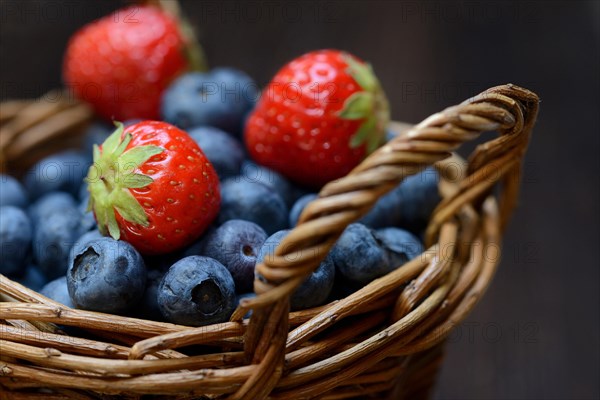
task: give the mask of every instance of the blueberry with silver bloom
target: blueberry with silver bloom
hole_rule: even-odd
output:
[[[77,204],[72,196],[65,192],[57,191],[46,194],[29,206],[28,213],[34,226],[48,218],[49,215],[55,212],[64,212],[67,210],[71,210],[76,208]]]
[[[55,191],[64,191],[74,196],[78,196],[80,186],[83,179],[86,175],[91,161],[86,156],[79,152],[71,150],[60,152],[43,159],[33,166],[27,173],[24,180],[25,186],[29,193],[31,198],[36,199],[47,193]]]
[[[10,175],[0,174],[0,207],[5,206],[13,206],[21,208],[25,208],[28,203],[28,197],[24,187],[21,183]]]
[[[350,281],[365,284],[394,270],[422,252],[422,246],[418,239],[409,232],[396,228],[383,229],[379,232],[371,229],[361,223],[354,223],[347,227],[330,252],[334,263],[340,275]]]
[[[205,237],[203,245],[202,255],[213,258],[222,263],[229,271],[232,275],[238,292],[252,291],[254,274],[254,269],[258,253],[261,247],[267,238],[267,235],[261,227],[254,223],[249,221],[235,219],[227,221],[222,225]]]
[[[1,206],[0,211],[0,273],[7,275],[18,274],[22,269],[26,260],[29,248],[32,241],[32,228],[30,220],[26,213],[20,208],[13,206]]]
[[[29,263],[22,273],[15,276],[11,276],[11,280],[12,279],[30,289],[35,291],[39,291],[48,281],[40,269],[36,265]]]
[[[313,273],[300,285],[292,295],[290,299],[290,305],[292,310],[299,310],[314,307],[323,304],[327,299],[332,289],[335,279],[335,266],[332,258],[329,253]],[[271,235],[265,242],[258,253],[257,263],[262,262],[273,254],[275,250],[287,235],[289,234],[290,230],[283,230]]]
[[[89,242],[85,248],[76,254],[67,271],[67,282],[70,297],[77,308],[110,313],[121,313],[137,305],[140,301],[144,292],[147,272],[142,258],[135,248],[126,242],[106,237]]]
[[[183,129],[187,129],[197,126],[213,126],[224,130],[235,135],[239,135],[243,119],[247,111],[253,107],[258,94],[258,88],[251,78],[243,72],[230,68],[216,68],[206,73],[192,72],[183,75],[174,81],[163,94],[161,112],[164,120]]]
[[[221,186],[221,208],[218,217],[218,223],[222,224],[231,219],[243,219],[256,223],[264,229],[267,234],[271,234],[279,230],[287,228],[288,220],[288,210],[286,204],[280,195],[264,184],[250,181],[238,176],[230,178],[223,182]]]
[[[231,315],[236,305],[234,281],[229,271],[220,263],[212,258],[199,256],[190,256],[180,260],[172,266],[163,278],[158,288],[158,304],[163,316],[170,322],[191,326],[203,326],[227,321]]]
[[[53,212],[46,216],[44,220],[37,223],[34,230],[33,253],[35,262],[49,279],[54,279],[65,274],[68,266],[69,252],[74,243],[81,233],[81,215],[76,207]]]
[[[244,157],[244,151],[240,142],[229,134],[222,130],[217,128],[206,126],[194,128],[188,131],[193,140],[197,143],[214,168],[221,181],[226,178],[240,174],[241,167]]]
[[[299,196],[300,191],[291,184],[284,176],[272,169],[265,166],[259,165],[251,161],[247,160],[243,162],[241,169],[241,177],[250,182],[258,182],[267,186],[279,194],[283,199],[288,207],[291,207]]]
[[[66,276],[62,276],[46,284],[40,291],[41,294],[49,298],[66,306],[72,308],[76,308],[72,301],[69,295]]]

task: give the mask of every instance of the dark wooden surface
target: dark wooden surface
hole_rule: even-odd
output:
[[[439,399],[599,399],[599,319],[598,315],[599,253],[599,92],[599,35],[600,7],[598,2],[522,2],[313,1],[223,2],[213,1],[182,1],[185,12],[198,29],[211,65],[232,65],[245,70],[263,85],[285,61],[311,49],[333,47],[345,49],[371,61],[388,94],[395,119],[414,122],[495,84],[513,82],[538,92],[543,100],[539,120],[528,155],[520,205],[506,235],[503,260],[492,287],[470,318],[455,330],[435,395]],[[0,11],[0,98],[34,97],[60,84],[60,61],[67,38],[78,26],[120,6],[122,2],[26,1],[2,0]]]

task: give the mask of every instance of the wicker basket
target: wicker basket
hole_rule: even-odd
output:
[[[142,395],[157,395],[167,398],[287,399],[406,398],[427,398],[442,359],[444,341],[454,325],[461,322],[478,302],[492,278],[498,262],[501,233],[517,200],[521,165],[538,109],[538,98],[533,92],[511,85],[498,86],[432,116],[408,130],[364,160],[347,176],[324,186],[318,198],[304,210],[299,224],[258,270],[269,282],[254,281],[257,298],[244,302],[227,323],[195,328],[67,308],[0,275],[0,389],[6,398],[138,398]],[[289,295],[321,261],[346,226],[366,213],[377,199],[406,177],[434,164],[441,172],[440,190],[443,199],[431,218],[426,234],[426,250],[421,256],[345,298],[321,307],[289,313]],[[41,103],[16,106],[14,119],[3,115],[2,158],[9,170],[18,171],[58,144],[62,145],[91,114],[84,106],[70,103],[47,113],[44,121],[19,122],[25,107],[49,107]],[[467,163],[450,153],[463,143],[477,138],[485,131],[497,131],[501,135],[477,147]],[[65,335],[57,325],[78,327],[96,340]],[[197,355],[186,355],[181,347],[193,345]],[[249,307],[254,310],[251,319],[241,319]]]

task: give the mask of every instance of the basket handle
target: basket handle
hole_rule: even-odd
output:
[[[232,398],[260,398],[269,393],[281,374],[288,327],[289,296],[317,267],[346,227],[366,214],[378,199],[406,178],[446,158],[463,143],[477,138],[485,131],[499,131],[498,137],[478,146],[470,157],[466,176],[460,181],[457,192],[442,201],[434,212],[426,233],[426,242],[433,243],[442,224],[450,219],[466,204],[478,204],[489,194],[496,183],[500,182],[503,189],[500,194],[500,217],[504,228],[517,201],[521,164],[537,114],[539,99],[535,93],[511,84],[491,88],[472,98],[431,116],[371,154],[345,177],[329,183],[320,190],[319,197],[304,209],[298,224],[284,239],[275,250],[273,257],[268,257],[255,268],[265,280],[255,280],[254,287],[257,298],[244,300],[233,315],[231,320],[240,320],[249,307],[254,310],[246,333],[245,348],[248,361],[258,365],[254,373]]]

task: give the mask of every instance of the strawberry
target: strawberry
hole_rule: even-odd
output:
[[[321,50],[308,53],[290,62],[279,71],[265,89],[254,111],[249,118],[245,128],[245,140],[248,151],[255,161],[278,171],[292,180],[309,187],[318,187],[330,181],[344,176],[366,156],[382,143],[389,118],[388,102],[382,89],[369,64],[348,53],[336,50]]]
[[[91,103],[98,115],[108,119],[126,120],[135,118],[144,119],[158,119],[161,94],[170,82],[188,67],[183,37],[175,20],[158,8],[151,6],[131,6],[86,25],[71,38],[64,57],[63,70],[64,81],[77,97]]]
[[[91,196],[89,206],[93,210],[100,232],[128,242],[143,254],[160,254],[170,252],[186,245],[198,238],[217,215],[220,203],[219,181],[216,172],[199,147],[187,133],[167,123],[155,121],[142,121],[124,129],[122,124],[116,122],[117,128],[102,145],[94,147],[94,163],[90,168],[86,179]]]

